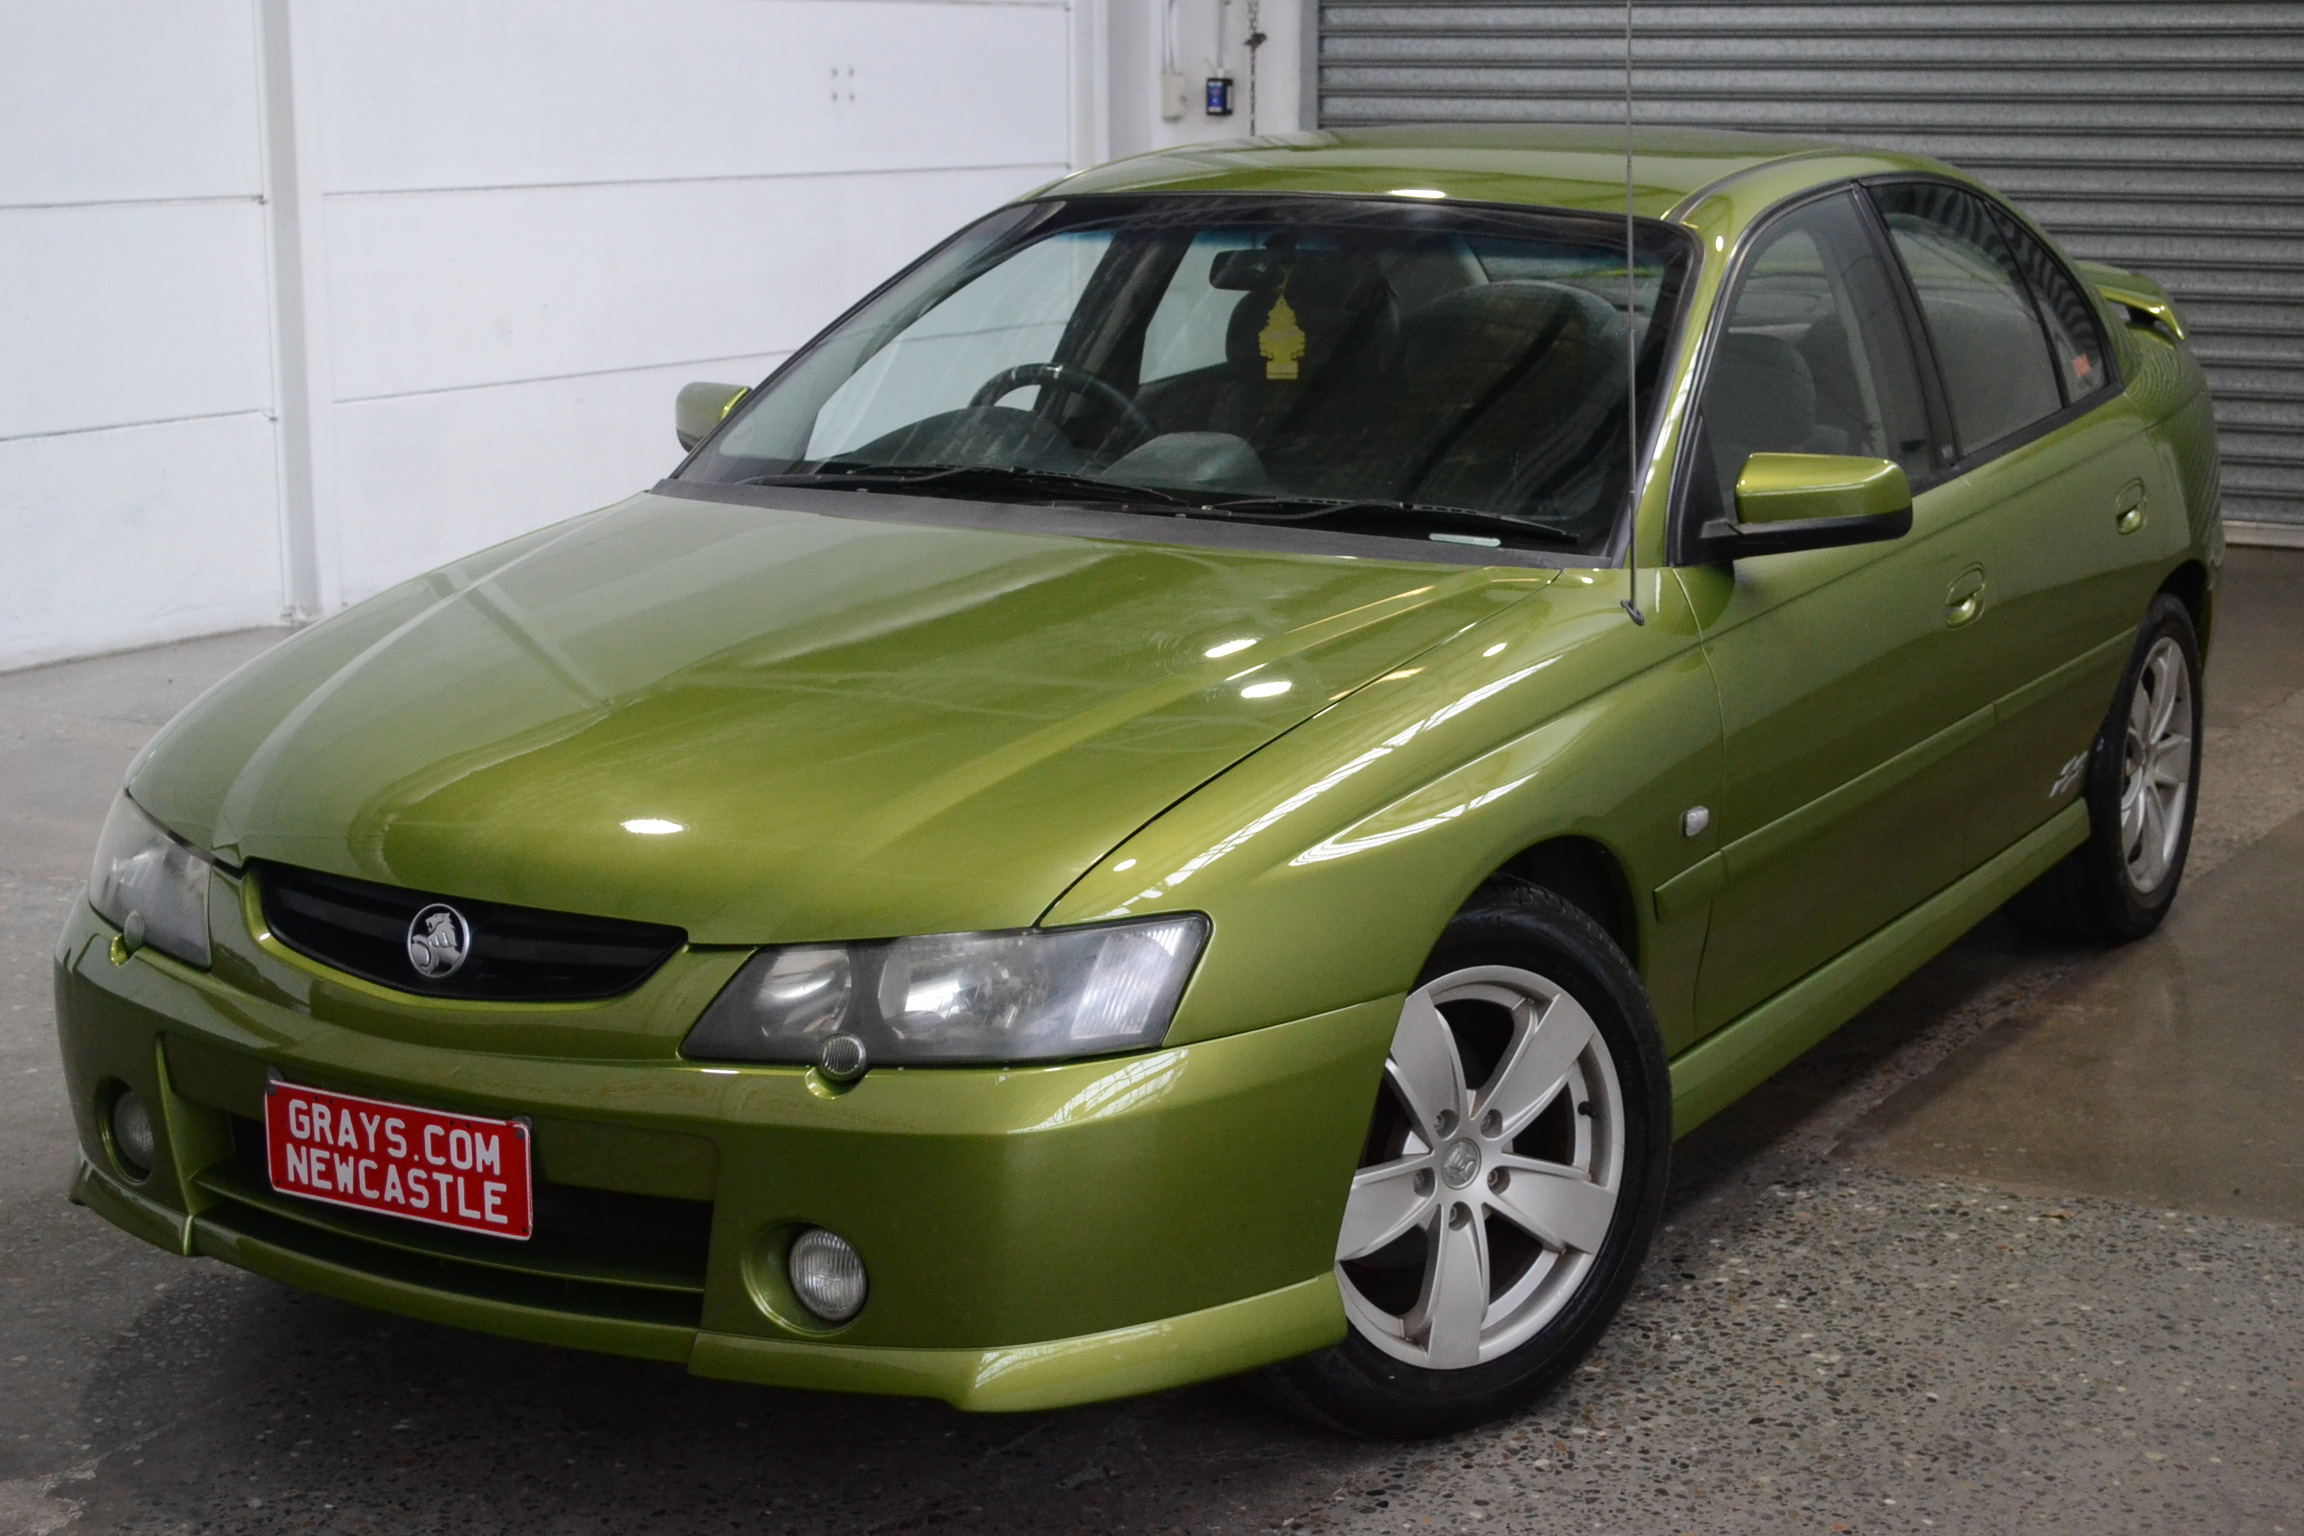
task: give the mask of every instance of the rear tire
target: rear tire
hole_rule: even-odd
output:
[[[1450,921],[1405,1006],[1340,1235],[1336,1273],[1352,1330],[1338,1346],[1267,1370],[1256,1384],[1269,1399],[1331,1429],[1374,1438],[1416,1439],[1461,1430],[1519,1410],[1576,1365],[1602,1334],[1631,1286],[1660,1216],[1672,1138],[1669,1076],[1653,1016],[1636,974],[1610,937],[1586,914],[1547,889],[1497,881]]]
[[[2084,794],[2091,829],[2086,843],[2009,903],[2007,910],[2021,925],[2054,937],[2131,941],[2151,933],[2165,917],[2180,884],[2192,832],[2201,749],[2201,679],[2197,636],[2188,608],[2165,593],[2155,599],[2140,630],[2119,690],[2089,757]]]

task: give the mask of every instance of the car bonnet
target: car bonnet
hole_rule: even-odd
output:
[[[1558,574],[930,526],[646,495],[402,586],[284,643],[202,698],[157,738],[131,771],[130,792],[164,824],[231,861],[272,860],[444,894],[675,924],[700,943],[751,943],[1025,926],[1097,858],[1192,789],[1344,695]]]

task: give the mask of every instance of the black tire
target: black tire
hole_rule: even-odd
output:
[[[2189,610],[2178,598],[2162,593],[2147,612],[2109,712],[2090,753],[2083,790],[2091,829],[2086,843],[2011,901],[2005,910],[2023,926],[2051,937],[2133,941],[2157,929],[2175,899],[2189,850],[2199,781],[2202,723],[2202,677],[2197,635]],[[2181,661],[2189,752],[2185,794],[2164,871],[2147,883],[2139,876],[2123,816],[2123,795],[2136,768],[2129,724],[2140,689],[2148,689],[2147,665],[2164,640]]]
[[[1369,1342],[1356,1324],[1341,1344],[1267,1370],[1251,1383],[1266,1399],[1333,1430],[1375,1439],[1415,1439],[1451,1433],[1514,1413],[1537,1397],[1581,1361],[1608,1326],[1636,1277],[1659,1219],[1668,1173],[1672,1137],[1669,1074],[1654,1018],[1638,976],[1609,935],[1586,913],[1550,891],[1511,880],[1486,886],[1447,926],[1418,981],[1418,987],[1472,968],[1504,966],[1541,976],[1582,1006],[1615,1073],[1623,1124],[1615,1211],[1580,1277],[1532,1336],[1499,1357],[1447,1370],[1405,1363]]]

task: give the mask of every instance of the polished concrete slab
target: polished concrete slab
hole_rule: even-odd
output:
[[[2193,1055],[2202,1097],[2269,1076],[2240,1024],[2200,1023],[2203,966],[2232,964],[2213,913],[2190,934],[2194,905],[2273,924],[2304,799],[2304,553],[2236,550],[2210,681],[2210,761],[2196,876],[2165,942],[2188,956],[2181,989],[2138,950],[2044,943],[1995,918],[1678,1150],[1667,1228],[1617,1327],[1587,1368],[1519,1419],[1431,1445],[1371,1447],[1310,1432],[1223,1383],[1065,1413],[974,1419],[931,1404],[772,1392],[695,1379],[673,1368],[480,1338],[306,1296],[207,1261],[185,1262],[140,1244],[61,1198],[70,1145],[48,1012],[47,947],[81,883],[97,823],[133,750],[176,705],[277,635],[262,633],[0,677],[0,1532],[543,1532],[1356,1532],[2208,1532],[2304,1536],[2304,1228],[2210,1203],[2231,1153],[2181,1093],[2158,1098],[2156,1041],[2222,1041]],[[2189,1203],[2131,1171],[2115,1189],[2085,1182],[2089,1158],[2051,1164],[2005,1131],[2041,1122],[2043,1094],[2087,1136],[2117,1137],[2121,1104],[2173,1126],[2152,1158],[2201,1171]],[[2058,1020],[2095,1009],[2132,1041],[2098,1063],[2057,1067]],[[1923,1125],[1998,1157],[1891,1159],[1896,1136]],[[2263,976],[2304,974],[2304,946],[2259,939],[2243,963]],[[1991,1052],[2015,1052],[2032,1092],[1998,1092]]]
[[[2289,550],[2232,550],[2206,678],[2204,760],[2193,856],[2179,900],[2161,931],[2140,943],[2111,950],[2042,989],[2017,1018],[1950,1053],[1937,1070],[1903,1088],[1851,1134],[1856,1156],[1902,1173],[1982,1180],[2010,1189],[2078,1192],[2262,1220],[2304,1224],[2304,883],[2304,555]]]
[[[2222,580],[2223,593],[2232,600],[2219,604],[2211,637],[2211,673],[2204,703],[2210,732],[2237,727],[2294,696],[2304,684],[2298,673],[2299,648],[2304,646],[2304,550],[2235,547],[2228,550]]]
[[[1864,1133],[1857,1154],[1877,1166],[1911,1174],[1944,1174],[2037,1193],[2083,1192],[2146,1204],[2304,1225],[2304,818],[2298,816],[2182,891],[2177,907],[2157,935],[2111,954],[2052,989],[2021,1024],[1985,1035],[1885,1105]]]

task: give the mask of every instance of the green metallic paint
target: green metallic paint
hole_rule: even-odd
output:
[[[1161,1052],[1033,1068],[876,1070],[845,1092],[828,1093],[799,1068],[706,1066],[677,1060],[498,1054],[380,1035],[363,1019],[333,1022],[143,950],[117,967],[103,955],[109,929],[83,903],[73,922],[75,962],[59,976],[59,1019],[75,1106],[93,1107],[103,1083],[119,1080],[149,1097],[177,1133],[142,1195],[205,1226],[222,1201],[262,1207],[273,1196],[233,1184],[227,1115],[258,1120],[268,1070],[320,1087],[490,1115],[529,1114],[538,1177],[554,1182],[714,1202],[714,1235],[701,1308],[705,1328],[767,1337],[810,1338],[760,1308],[742,1270],[746,1250],[760,1235],[797,1222],[829,1226],[857,1244],[875,1277],[874,1303],[839,1338],[860,1346],[986,1349],[1125,1328],[1279,1289],[1326,1272],[1367,1105],[1397,1018],[1399,995]],[[538,1271],[513,1246],[408,1227],[413,1250]],[[85,1110],[82,1155],[99,1164],[106,1155]],[[343,1217],[314,1209],[304,1224],[344,1232]],[[218,932],[244,958],[253,942]],[[648,1286],[645,1271],[617,1283]]]
[[[2163,287],[2151,278],[2096,262],[2081,261],[2073,264],[2106,300],[2139,316],[2148,324],[2164,326],[2174,342],[2186,340],[2186,332],[2175,306]]]
[[[683,449],[692,449],[718,426],[750,390],[748,385],[700,381],[687,384],[675,395],[675,437]]]
[[[379,600],[398,622],[364,627],[357,650],[322,624],[228,681],[147,750],[130,775],[131,794],[169,827],[199,845],[452,895],[677,924],[702,944],[851,938],[1030,925],[1083,868],[1158,811],[1338,697],[1552,576],[935,528],[645,496],[536,540],[477,579],[432,578]],[[634,835],[621,824],[642,817],[678,823],[674,836]],[[1290,683],[1279,696],[1244,697],[1240,676]],[[1205,651],[1244,637],[1256,644],[1212,659]]]
[[[1332,1272],[1193,1312],[1100,1332],[1013,1346],[967,1349],[903,1348],[717,1332],[637,1319],[579,1316],[504,1299],[445,1291],[367,1268],[331,1263],[212,1221],[198,1222],[160,1205],[82,1158],[73,1175],[71,1197],[134,1235],[189,1256],[211,1257],[309,1291],[434,1322],[543,1343],[684,1364],[697,1375],[791,1388],[932,1397],[970,1411],[1027,1411],[1080,1405],[1234,1374],[1325,1347],[1341,1338],[1347,1326]]]
[[[2084,841],[2088,829],[2085,806],[2074,802],[2029,836],[1678,1057],[1672,1063],[1675,1135],[1685,1135],[1780,1070],[1955,940]]]
[[[2092,267],[2125,386],[2117,396],[1919,496],[1902,540],[1664,569],[1671,481],[1705,336],[1744,233],[1781,200],[1851,176],[1948,169],[1925,160],[1750,138],[1650,131],[1637,140],[1635,211],[1687,225],[1702,247],[1633,525],[1643,626],[1626,619],[1623,570],[1487,570],[922,527],[645,496],[473,556],[312,627],[204,696],[138,758],[130,788],[160,821],[234,865],[265,857],[482,898],[681,924],[693,942],[626,998],[540,1009],[407,998],[298,957],[265,934],[253,876],[216,875],[211,971],[112,950],[113,931],[81,904],[57,947],[58,1022],[84,1159],[74,1196],[148,1240],[410,1315],[792,1385],[930,1394],[970,1407],[1047,1407],[1219,1375],[1329,1343],[1343,1328],[1328,1267],[1347,1182],[1400,1002],[1447,917],[1492,874],[1556,838],[1597,847],[1629,899],[1621,937],[1655,1001],[1685,1131],[1802,1051],[2078,842],[2086,811],[2049,781],[2101,720],[2144,603],[2166,583],[2211,602],[2222,548],[2205,386],[2146,282]],[[844,1092],[794,1068],[701,1067],[676,1055],[684,1030],[756,943],[1053,923],[1186,908],[1209,914],[1213,937],[1161,1051],[1033,1068],[877,1070]],[[703,1280],[505,1256],[499,1285],[438,1286],[440,1239],[361,1242],[338,1219],[234,1182],[227,1116],[258,1114],[266,1074],[473,1113],[532,1115],[540,1177],[715,1207]],[[1074,175],[1042,194],[1215,189],[1444,196],[1622,212],[1620,139],[1600,129],[1390,129],[1170,151]],[[760,1255],[804,1221],[843,1231],[867,1257],[874,1299],[846,1328],[794,1327],[759,1283]],[[152,1096],[169,1145],[136,1188],[108,1166],[96,1108],[113,1082]],[[540,1270],[601,1299],[590,1311],[523,1301]],[[1293,684],[1276,700],[1238,696],[1248,667]],[[641,815],[681,822],[674,838],[622,833]]]
[[[1818,454],[1756,453],[1749,457],[1735,484],[1737,520],[1747,523],[1763,524],[1846,517],[1874,517],[1898,513],[1912,505],[1912,494],[1904,471],[1893,462],[1878,459]]]
[[[131,1235],[183,1257],[196,1255],[191,1217],[138,1194],[117,1171],[99,1168],[84,1154],[78,1157],[68,1191],[70,1202],[89,1208]]]
[[[1035,198],[1152,191],[1291,193],[1361,196],[1437,192],[1454,199],[1575,209],[1621,215],[1626,209],[1625,137],[1618,128],[1498,125],[1490,127],[1403,127],[1340,129],[1160,150],[1083,170],[1039,190]],[[1634,134],[1634,212],[1640,217],[1664,217],[1690,193],[1725,178],[1823,147],[1771,135],[1644,129]]]
[[[1320,1349],[1341,1340],[1347,1326],[1334,1275],[1327,1272],[1293,1285],[1156,1322],[1028,1345],[980,1350],[887,1349],[700,1333],[688,1365],[698,1374],[790,1387],[934,1397],[970,1411],[1024,1411],[1080,1405],[1246,1371]]]
[[[1587,836],[1607,850],[1640,893],[1711,852],[1710,837],[1684,838],[1680,816],[1718,788],[1718,705],[1689,609],[1671,572],[1644,576],[1646,626],[1626,621],[1621,574],[1574,571],[1287,734],[1115,849],[1056,904],[1046,920],[1057,925],[1188,906],[1211,914],[1216,930],[1169,1036],[1173,1043],[1407,987],[1448,917],[1486,877],[1530,845],[1558,836]],[[1668,1043],[1691,1039],[1687,1001],[1704,927],[1700,911],[1674,923],[1645,919],[1629,947],[1642,958]]]

